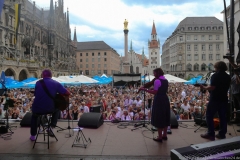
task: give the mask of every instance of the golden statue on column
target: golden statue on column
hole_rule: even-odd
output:
[[[124,30],[128,30],[128,22],[125,18],[124,25]]]

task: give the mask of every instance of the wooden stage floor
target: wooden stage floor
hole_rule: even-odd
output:
[[[130,130],[134,128],[133,123],[128,123],[124,122],[116,124],[105,122],[102,126],[97,129],[89,129],[85,128],[82,130],[85,136],[91,139],[91,143],[86,148],[78,147],[72,147],[72,144],[77,133],[77,131],[70,131],[75,134],[69,138],[64,138],[69,132],[68,130],[59,132],[57,132],[57,128],[53,129],[58,139],[58,142],[54,138],[50,138],[50,149],[48,149],[46,144],[37,143],[33,150],[33,142],[29,140],[30,134],[30,128],[20,127],[19,122],[15,122],[10,125],[17,125],[17,129],[13,129],[14,133],[9,141],[0,137],[0,160],[10,159],[23,160],[29,160],[66,159],[70,160],[75,159],[144,159],[170,159],[170,150],[173,149],[200,143],[208,142],[208,140],[202,139],[200,136],[201,133],[205,133],[207,129],[203,127],[199,129],[195,134],[194,131],[198,126],[194,126],[194,122],[180,122],[178,129],[172,129],[172,134],[168,136],[168,140],[161,143],[153,141],[152,138],[157,135],[157,133],[153,133],[144,128],[132,131]],[[236,125],[228,126],[228,131],[227,138],[229,138],[240,135],[236,130],[240,128]],[[58,122],[59,126],[64,128],[68,126],[68,123],[64,122]],[[77,127],[77,122],[71,122],[71,127]],[[43,135],[40,135],[39,140],[43,140]],[[152,126],[148,125],[149,129]]]

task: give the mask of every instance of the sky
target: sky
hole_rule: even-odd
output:
[[[69,7],[70,21],[70,25],[72,32],[72,38],[74,29],[76,26],[77,38],[78,42],[95,41],[103,41],[118,52],[120,56],[124,54],[124,35],[123,30],[124,26],[123,23],[126,18],[127,19],[129,32],[128,37],[129,48],[131,40],[132,42],[133,50],[137,53],[141,54],[144,47],[144,52],[148,57],[148,42],[151,38],[151,33],[153,22],[155,23],[156,29],[161,47],[160,52],[165,41],[172,33],[180,22],[187,17],[215,17],[222,21],[223,21],[223,14],[220,13],[224,10],[224,4],[223,0],[64,0],[64,9],[66,12]],[[50,5],[50,0],[35,0],[37,6],[43,8],[48,8]],[[230,3],[230,0],[226,0],[227,7]]]

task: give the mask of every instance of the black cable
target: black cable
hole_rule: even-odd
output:
[[[143,129],[142,134],[144,137],[150,139],[154,139],[149,137],[148,137],[143,134],[145,133],[143,132],[148,131],[150,130],[144,130]]]

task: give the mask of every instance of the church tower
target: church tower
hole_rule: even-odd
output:
[[[156,29],[154,21],[153,23],[151,35],[151,41],[148,42],[148,46],[149,58],[149,63],[148,70],[149,68],[149,73],[153,73],[151,72],[156,68],[160,67],[160,42],[158,38],[157,39],[157,34]]]

